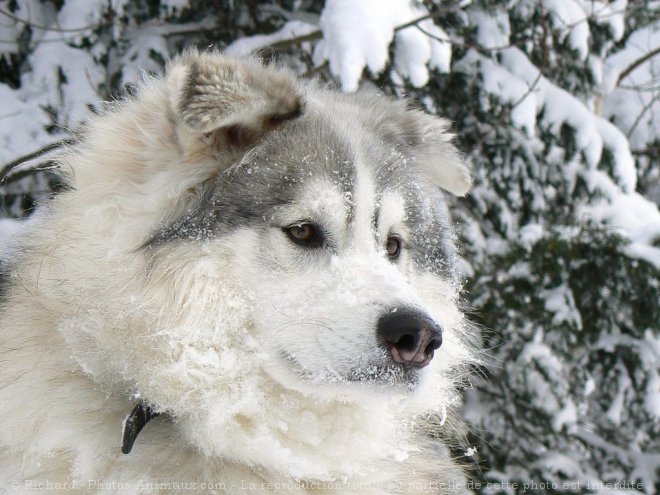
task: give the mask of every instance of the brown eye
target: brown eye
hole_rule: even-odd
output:
[[[295,225],[289,228],[289,234],[298,240],[305,242],[309,241],[313,238],[316,233],[314,227],[310,224],[304,224],[300,225]]]
[[[400,253],[401,249],[401,239],[395,236],[389,236],[386,243],[385,247],[389,258],[394,259],[398,257]]]
[[[323,236],[319,227],[309,223],[302,223],[293,225],[284,229],[285,232],[292,241],[302,246],[309,247],[317,247],[323,245]]]

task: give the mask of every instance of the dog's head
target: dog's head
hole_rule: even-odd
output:
[[[448,390],[456,373],[448,372],[465,360],[464,323],[457,307],[454,238],[442,190],[462,196],[470,187],[469,169],[451,143],[445,122],[396,101],[370,93],[343,95],[296,79],[287,72],[217,55],[189,53],[172,62],[166,80],[152,83],[136,98],[91,125],[85,144],[69,161],[73,170],[74,195],[100,205],[86,213],[86,221],[106,243],[96,241],[93,250],[105,250],[108,263],[84,270],[98,270],[100,296],[79,325],[78,316],[62,328],[85,368],[100,381],[128,386],[156,406],[184,419],[216,407],[241,425],[262,408],[265,394],[276,394],[282,412],[290,406],[283,399],[290,390],[301,396],[352,401],[365,396],[405,395],[415,390]],[[102,288],[104,276],[114,291]]]

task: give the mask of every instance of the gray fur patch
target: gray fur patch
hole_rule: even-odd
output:
[[[411,150],[399,143],[388,142],[388,145],[372,148],[370,161],[376,171],[377,191],[380,198],[384,192],[390,190],[398,192],[404,197],[406,216],[404,222],[412,237],[407,242],[412,260],[419,269],[447,277],[455,278],[456,252],[454,244],[454,233],[451,227],[449,214],[443,194],[438,187],[429,184],[417,166],[415,157]],[[376,210],[376,221],[379,214]]]
[[[349,145],[331,128],[313,116],[304,115],[297,120],[284,124],[281,129],[274,130],[265,141],[217,177],[202,185],[197,193],[198,201],[185,215],[160,228],[143,246],[154,247],[177,240],[202,240],[229,233],[240,227],[258,228],[268,226],[276,209],[294,202],[307,181],[314,178],[325,178],[342,191],[351,193],[354,182],[354,154]],[[309,139],[308,132],[317,135],[314,139]]]
[[[412,238],[410,242],[410,254],[416,266],[424,270],[453,279],[457,278],[456,267],[457,255],[455,245],[455,234],[449,222],[449,215],[444,200],[440,192],[436,191],[434,195],[430,197],[428,203],[420,202],[413,203],[410,213],[406,221],[408,227],[412,233]]]

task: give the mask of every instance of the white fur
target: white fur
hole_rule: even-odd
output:
[[[277,493],[456,493],[464,490],[463,476],[441,444],[428,438],[428,412],[443,412],[455,402],[454,387],[462,365],[472,359],[454,285],[438,276],[418,273],[404,255],[399,266],[389,263],[368,232],[374,206],[374,178],[360,166],[354,203],[357,229],[347,233],[343,219],[347,203],[343,193],[324,181],[310,182],[298,202],[273,214],[284,224],[314,215],[323,217],[346,243],[340,254],[299,255],[276,228],[263,239],[248,228],[240,228],[228,235],[199,242],[173,242],[159,249],[158,256],[149,257],[138,249],[148,234],[187,204],[181,198],[216,170],[224,152],[210,147],[221,145],[177,118],[180,95],[191,59],[202,66],[227,63],[221,56],[188,54],[172,66],[168,80],[148,82],[138,98],[91,122],[82,142],[61,156],[61,167],[74,187],[45,206],[11,259],[11,290],[0,315],[1,374],[0,379],[0,485],[13,493],[32,493],[34,488],[51,486],[88,493],[159,493],[158,484],[202,490],[208,482],[222,493],[272,493],[266,483],[280,484]],[[414,392],[401,384],[346,382],[343,373],[379,352],[373,328],[379,308],[403,303],[424,309],[445,328],[444,343]],[[129,455],[120,453],[122,424],[135,403],[143,398],[164,413],[146,426]],[[247,79],[273,77],[274,84],[291,84],[271,98],[306,91],[281,73],[231,61]],[[403,226],[403,198],[394,191],[381,198],[383,224]],[[292,103],[260,102],[270,112],[287,112]],[[466,180],[452,178],[448,188],[464,194]],[[248,126],[263,133],[256,116],[250,113]],[[310,87],[309,105],[323,95]],[[234,122],[215,115],[201,122]],[[465,175],[461,164],[450,177]],[[297,365],[281,358],[286,351]]]

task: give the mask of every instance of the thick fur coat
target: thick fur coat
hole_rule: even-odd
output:
[[[456,493],[465,491],[465,478],[439,437],[447,432],[456,398],[455,387],[474,358],[466,323],[457,306],[454,237],[441,190],[463,196],[470,186],[469,170],[451,143],[445,122],[377,94],[343,95],[297,79],[284,70],[210,53],[188,52],[171,62],[165,78],[146,82],[135,97],[114,105],[87,125],[78,142],[57,159],[69,188],[39,208],[30,228],[3,257],[5,284],[0,305],[0,486],[9,493],[31,493],[46,488],[94,493],[246,493]],[[438,336],[412,364],[378,333],[383,317],[412,307]],[[121,452],[124,420],[138,402],[161,414],[144,427],[129,455]]]

